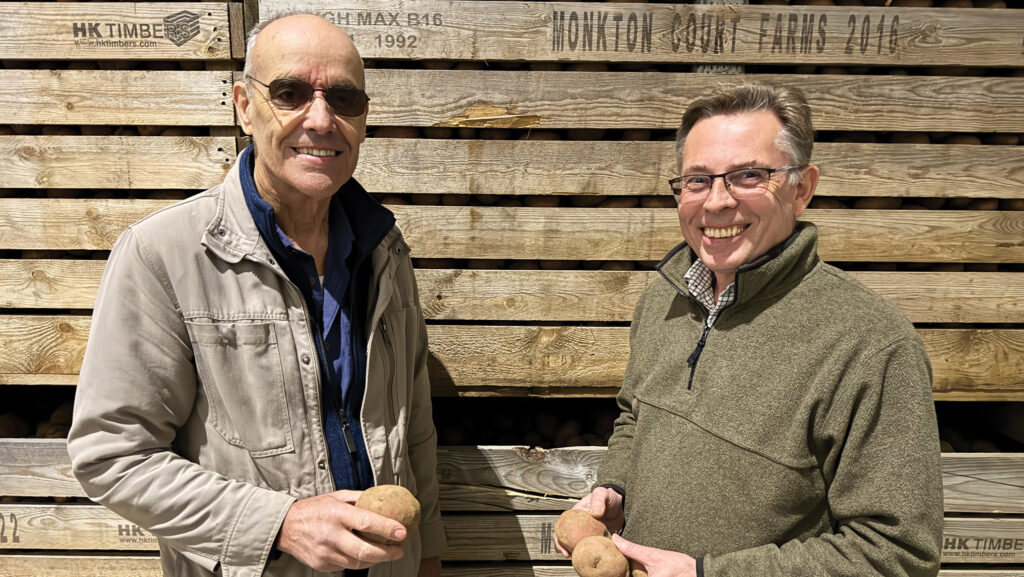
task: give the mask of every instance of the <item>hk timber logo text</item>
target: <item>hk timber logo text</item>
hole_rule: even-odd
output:
[[[155,40],[165,39],[180,47],[197,36],[200,31],[199,21],[200,15],[190,11],[180,11],[165,17],[160,21],[135,23],[117,22],[73,22],[71,28],[76,45],[84,46],[139,47],[153,47],[158,45]]]

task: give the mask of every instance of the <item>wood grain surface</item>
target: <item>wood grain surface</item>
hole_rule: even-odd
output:
[[[67,125],[210,126],[235,126],[234,110],[231,98],[232,76],[231,71],[153,71],[131,70],[0,70],[0,114],[6,122],[22,124]],[[132,155],[134,149],[125,152]]]
[[[533,2],[458,2],[408,0],[397,5],[389,0],[319,2],[308,0],[264,0],[260,2],[260,17],[287,9],[313,10],[348,30],[365,58],[543,61],[753,63],[1016,66],[1020,64],[1022,14],[1009,10],[986,10],[859,7],[701,5],[611,5],[595,3]]]
[[[4,2],[0,5],[0,58],[39,60],[231,60],[228,2],[92,2],[86,3]]]
[[[4,185],[13,188],[104,188],[138,189],[205,189],[220,183],[235,159],[235,139],[228,137],[130,137],[108,136],[2,136],[0,140],[0,160],[5,166]]]
[[[366,87],[373,100],[368,122],[372,125],[542,129],[575,128],[644,129],[677,129],[685,107],[705,91],[709,81],[722,82],[721,78],[669,72],[614,72],[367,69]],[[774,82],[799,86],[806,92],[816,130],[878,131],[1024,132],[1024,115],[1019,114],[1024,77],[873,76],[867,75],[772,75]],[[764,76],[729,76],[728,83],[756,80],[765,81]]]

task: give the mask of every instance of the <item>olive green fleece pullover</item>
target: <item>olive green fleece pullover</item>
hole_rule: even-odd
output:
[[[652,282],[637,305],[631,331],[631,355],[618,402],[621,409],[597,483],[616,484],[626,491],[625,537],[640,544],[702,557],[706,577],[821,576],[934,576],[938,573],[942,520],[942,493],[938,435],[932,395],[930,366],[914,328],[898,310],[841,271],[818,260],[814,225],[799,223],[796,235],[758,262],[742,267],[737,276],[737,301],[720,313],[692,369],[687,363],[701,338],[707,311],[688,295],[683,277],[695,257],[689,248],[680,244],[659,266],[660,276]]]

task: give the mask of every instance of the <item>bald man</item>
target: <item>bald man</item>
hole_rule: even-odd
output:
[[[352,177],[364,137],[368,105],[361,57],[350,39],[336,26],[313,15],[293,14],[261,22],[250,34],[243,78],[232,90],[242,128],[253,137],[222,184],[130,225],[113,247],[98,295],[77,393],[73,427],[67,442],[75,473],[89,497],[157,536],[164,574],[193,576],[308,575],[315,572],[378,576],[439,576],[443,534],[439,515],[435,433],[426,365],[427,343],[409,252],[392,213],[374,201]],[[353,507],[362,490],[381,483],[406,486],[422,504],[422,524],[409,530],[397,522]]]

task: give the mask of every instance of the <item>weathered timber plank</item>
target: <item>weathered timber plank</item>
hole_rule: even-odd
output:
[[[0,58],[8,59],[133,60],[227,60],[231,59],[227,2],[177,3],[92,2],[88,3],[4,2],[0,4]]]
[[[163,577],[159,556],[95,555],[33,554],[35,555],[14,554],[0,556],[0,577],[16,577],[37,576],[58,577]]]
[[[614,396],[622,380],[629,352],[627,327],[592,327],[429,325],[431,357],[428,362],[435,396],[469,395],[570,397],[575,396]],[[932,363],[934,396],[940,400],[1024,401],[1024,331],[1008,329],[918,329]],[[75,384],[88,337],[89,320],[86,316],[0,315],[0,384]]]
[[[980,389],[987,389],[999,396],[1009,393],[1009,397],[1000,400],[1024,400],[1020,395],[1021,377],[1024,373],[1024,331],[1016,330],[1005,331],[942,329],[920,330],[933,370],[933,390],[936,400],[968,400],[976,397]],[[976,388],[974,379],[990,383]]]
[[[235,139],[230,137],[132,137],[110,136],[0,136],[0,162],[5,165],[4,186],[12,188],[110,188],[133,189],[205,189],[220,183],[235,160]]]
[[[59,549],[72,550],[114,550],[147,551],[156,549],[156,537],[100,506],[88,505],[2,504],[0,508],[11,534],[6,542],[0,542],[0,549],[43,550]],[[552,528],[558,515],[552,514],[449,514],[444,516],[447,549],[443,556],[447,560],[470,561],[547,561],[562,560],[552,544]],[[956,563],[1024,563],[1024,550],[1012,550],[1013,545],[1024,530],[1024,519],[984,518],[945,518],[943,562]],[[967,549],[954,549],[951,543],[963,543]],[[1011,545],[1010,551],[1000,547],[1008,539]],[[16,533],[19,542],[12,542]]]
[[[31,555],[17,554],[0,556],[0,577],[24,577],[28,575],[45,575],[49,577],[161,577],[159,559],[154,556],[115,556]],[[560,564],[508,563],[446,565],[442,567],[441,577],[577,577],[576,573],[567,561]],[[938,577],[1024,577],[1024,570],[1004,569],[941,569]]]
[[[373,99],[368,122],[372,125],[394,125],[517,128],[631,128],[676,129],[687,105],[704,92],[710,78],[686,73],[639,72],[573,72],[368,69],[366,73],[368,91]],[[772,75],[771,81],[800,86],[806,91],[816,130],[996,132],[1024,132],[1024,115],[1020,115],[1020,94],[1024,92],[1024,77],[972,77],[819,75]],[[738,75],[734,81],[764,80],[764,76]]]
[[[675,211],[663,209],[628,209],[414,206],[392,205],[392,209],[416,257],[447,258],[516,259],[524,257],[563,260],[628,260],[657,261],[682,240]],[[818,225],[820,257],[833,261],[968,262],[1024,262],[1024,211],[808,210],[802,218]],[[167,205],[172,201],[131,199],[46,199],[0,198],[0,249],[106,250],[126,226]]]
[[[501,512],[524,511],[558,511],[571,508],[575,504],[576,499],[546,495],[531,494],[513,490],[494,487],[441,484],[440,489],[441,510],[451,512]]]
[[[392,206],[416,257],[517,259],[524,255],[544,259],[605,260],[659,260],[682,239],[675,211],[662,209],[619,209]],[[1024,254],[1024,212],[998,211],[807,210],[802,218],[819,225],[819,255],[826,260],[851,261],[959,262],[1022,262]]]
[[[537,510],[556,511],[568,508],[592,486],[605,451],[605,447],[570,447],[547,450],[517,446],[440,446],[437,468],[442,490],[442,509],[449,511],[518,511]],[[1024,453],[943,453],[942,460],[944,511],[949,513],[1024,514]],[[3,439],[0,445],[0,494],[23,497],[85,497],[84,493],[72,474],[64,439]]]
[[[77,375],[83,358],[91,321],[88,316],[34,316],[22,317],[0,316],[0,334],[4,335],[0,343],[0,374],[4,374],[4,380],[10,383],[17,383],[18,375],[35,375],[38,379],[45,375],[64,376]]]
[[[640,294],[657,273],[646,271],[586,271],[418,269],[416,273],[425,317],[432,320],[563,321],[629,322]],[[895,272],[851,271],[850,275],[892,302],[915,323],[1007,323],[1024,322],[1024,275],[1012,273],[958,272]],[[105,262],[93,260],[0,259],[0,308],[60,309],[92,307]]]
[[[416,271],[425,318],[439,320],[555,321],[631,321],[634,307],[646,285],[659,275],[648,271],[579,271],[422,269]],[[1016,273],[944,272],[899,272],[855,271],[848,274],[895,304],[914,322],[942,322],[1001,323],[1024,322],[1024,276]]]
[[[446,447],[438,447],[438,475],[441,483],[497,487],[548,495],[555,495],[578,498],[586,494],[596,481],[597,469],[605,452],[604,447],[579,447],[546,450],[523,447],[493,446],[468,446]]]
[[[389,0],[316,2],[311,0],[263,0],[260,4],[261,18],[283,9],[314,10],[349,30],[364,57],[393,59],[526,60],[645,62],[782,63],[1011,66],[1020,65],[1020,31],[1024,16],[1011,10],[978,10],[860,7],[636,5],[609,7],[603,5],[536,2],[479,2],[407,1],[398,13]]]
[[[356,178],[372,192],[527,195],[550,194],[587,195],[671,195],[666,180],[677,175],[674,142],[574,141],[509,141],[370,138],[362,145]],[[1010,146],[820,143],[815,145],[814,160],[822,170],[816,196],[939,197],[1024,198],[1024,148]]]
[[[234,126],[234,112],[231,98],[232,76],[230,71],[49,70],[0,70],[0,113],[6,122],[21,124],[202,126]]]
[[[575,570],[567,562],[560,565],[529,563],[469,564],[462,564],[455,566],[446,565],[442,569],[442,577],[577,577]],[[1024,570],[1004,569],[944,569],[939,570],[938,577],[1024,577]],[[65,577],[62,573],[59,577]],[[0,572],[0,577],[4,577]]]
[[[99,260],[72,260],[0,259],[0,308],[42,308],[85,309],[92,308],[106,262]]]

